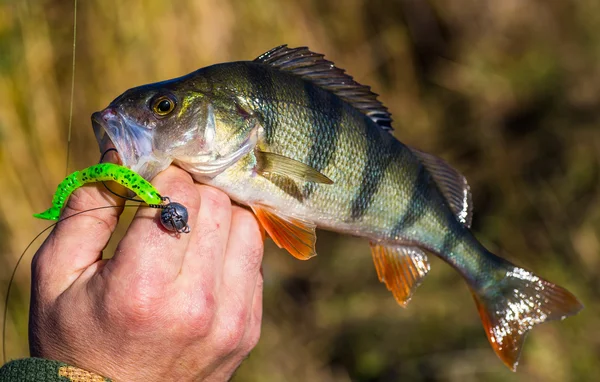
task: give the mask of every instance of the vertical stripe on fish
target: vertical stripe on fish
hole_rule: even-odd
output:
[[[308,155],[305,159],[305,163],[319,172],[321,172],[328,167],[334,155],[337,148],[339,135],[342,129],[341,125],[343,120],[343,103],[339,98],[330,96],[322,96],[328,93],[317,92],[310,82],[306,82],[303,90],[306,98],[309,117],[313,122],[310,136],[312,143]],[[304,184],[303,192],[304,198],[309,198],[317,185],[314,181]],[[327,111],[327,118],[323,118],[323,110]]]
[[[354,220],[358,220],[365,214],[373,202],[373,198],[376,193],[385,174],[387,168],[393,160],[398,158],[389,152],[386,147],[382,147],[382,144],[390,144],[390,140],[381,140],[381,131],[374,129],[365,129],[365,154],[366,160],[360,176],[362,180],[361,185],[352,202],[351,213],[350,219]]]

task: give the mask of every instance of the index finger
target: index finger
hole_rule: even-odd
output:
[[[124,199],[107,191],[103,185],[99,184],[86,185],[74,191],[67,203],[56,226],[35,255],[32,265],[32,276],[49,288],[48,293],[60,294],[77,279],[82,272],[101,258],[102,251],[108,242],[118,222],[119,217],[123,210]],[[124,193],[122,187],[117,188],[112,182],[110,187],[118,193]]]

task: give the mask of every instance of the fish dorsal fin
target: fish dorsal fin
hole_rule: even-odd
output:
[[[375,265],[379,280],[386,284],[387,289],[392,292],[396,300],[402,307],[406,307],[414,292],[430,269],[430,267],[427,257],[423,251],[416,247],[396,246],[387,246],[375,243],[370,243],[373,260]]]
[[[378,95],[372,92],[369,86],[362,85],[358,83],[342,69],[335,66],[332,62],[325,59],[323,54],[315,53],[311,51],[306,47],[290,48],[286,45],[281,45],[259,56],[254,61],[272,66],[281,70],[290,72],[321,87],[335,94],[356,108],[369,117],[382,128],[389,131],[393,130],[391,124],[392,120],[391,115],[386,107],[376,99]]]
[[[413,152],[420,160],[432,176],[435,182],[447,201],[458,220],[470,229],[473,214],[472,205],[472,197],[469,186],[465,177],[445,161],[439,157],[411,148]]]
[[[292,255],[298,259],[303,260],[307,260],[316,255],[315,245],[316,239],[316,224],[302,220],[279,213],[268,207],[258,204],[250,206],[264,229],[269,235],[278,247],[286,249]]]

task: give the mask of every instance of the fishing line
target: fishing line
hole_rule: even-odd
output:
[[[110,208],[117,208],[120,206],[102,206],[78,212],[63,218],[47,227],[37,234],[31,242],[27,246],[19,257],[15,266],[14,267],[10,277],[5,300],[5,308],[3,316],[2,337],[3,363],[7,363],[6,344],[6,329],[8,313],[8,306],[12,284],[19,266],[25,255],[29,249],[33,244],[41,235],[61,222],[84,213],[92,211]],[[122,207],[137,207],[138,205],[127,204]]]
[[[168,197],[162,197],[163,202],[168,204],[149,204],[148,207],[161,209],[160,221],[164,228],[177,234],[190,232],[190,228],[187,223],[188,217],[188,213],[186,207],[176,202],[171,202]],[[6,329],[8,314],[8,307],[12,286],[17,270],[25,255],[33,243],[44,233],[61,222],[84,213],[96,210],[119,207],[117,206],[102,206],[78,212],[74,214],[61,219],[42,230],[27,246],[23,252],[19,257],[11,274],[6,294],[3,317],[2,330],[2,343],[3,363],[7,362],[6,345]],[[69,173],[70,148],[71,142],[74,98],[76,51],[77,13],[77,0],[74,0],[72,64],[71,89],[68,127],[66,165],[65,169],[66,177]],[[105,182],[101,182],[110,193],[123,199],[135,202],[144,203],[144,201],[118,194],[109,188]],[[119,152],[114,148],[108,148],[101,156],[100,163],[102,163],[106,154],[112,151]],[[138,207],[138,205],[127,204],[122,207]]]
[[[72,57],[70,99],[68,127],[66,160],[65,171],[65,175],[69,174],[70,150],[72,131],[73,110],[74,102],[75,72],[76,60],[76,47],[77,25],[77,4],[78,0],[74,0],[73,5],[73,38]],[[6,363],[6,349],[5,336],[9,297],[13,281],[17,270],[26,252],[37,239],[45,232],[60,222],[82,213],[104,208],[113,208],[117,206],[104,206],[80,212],[60,220],[41,231],[28,245],[17,261],[9,280],[5,302],[5,308],[3,316],[2,338],[3,362]]]
[[[70,149],[72,129],[73,110],[74,98],[75,67],[76,59],[76,42],[77,20],[77,0],[74,0],[73,25],[73,37],[72,60],[72,69],[71,84],[70,105],[68,127],[67,146],[66,161],[65,176],[69,174],[68,168],[69,170]]]
[[[103,163],[104,158],[109,152],[113,152],[113,151],[117,153],[118,155],[118,150],[115,148],[108,148],[107,150],[103,152],[99,161],[99,163]]]

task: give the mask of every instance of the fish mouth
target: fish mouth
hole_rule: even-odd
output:
[[[111,108],[108,108],[102,111],[94,113],[91,118],[95,136],[101,153],[105,153],[111,149],[116,149],[118,163],[129,168],[146,179],[150,180],[161,171],[168,167],[171,161],[165,158],[159,158],[153,150],[152,141],[152,131],[143,127],[124,117]]]

